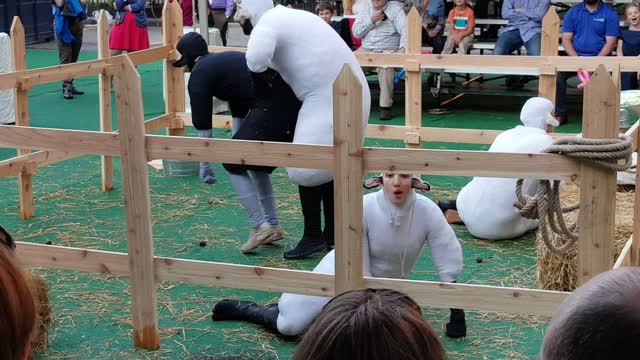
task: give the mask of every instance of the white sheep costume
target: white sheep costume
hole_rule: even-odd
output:
[[[280,5],[261,14],[252,10],[259,6],[263,9],[262,0],[242,0],[241,7],[249,10],[253,27],[246,52],[247,64],[252,72],[260,73],[270,68],[278,72],[291,87],[296,95],[303,103],[298,118],[293,143],[302,144],[318,144],[331,145],[333,141],[333,84],[344,64],[349,64],[362,85],[362,125],[366,129],[370,108],[370,93],[365,76],[354,55],[337,33],[319,17],[309,12],[291,9]],[[296,184],[308,187],[316,186],[332,181],[333,173],[327,170],[288,168],[289,177]]]
[[[457,209],[460,217],[472,235],[478,238],[493,240],[512,239],[520,236],[538,227],[537,220],[527,219],[519,215],[513,205],[516,200],[515,189],[517,178],[499,178],[475,177],[460,192],[457,198]],[[550,115],[554,105],[548,100],[540,97],[535,97],[528,100],[521,110],[520,119],[524,126],[519,125],[498,135],[488,151],[493,152],[537,153],[554,143],[552,137],[545,132],[546,124],[557,126],[557,121]],[[523,185],[523,193],[534,195],[538,184],[538,180],[526,180]]]

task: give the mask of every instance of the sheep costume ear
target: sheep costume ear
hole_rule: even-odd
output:
[[[381,188],[383,184],[383,174],[380,174],[369,179],[364,182],[363,187],[369,189]],[[430,191],[431,186],[428,182],[424,181],[418,177],[413,176],[412,181],[412,188],[416,189],[422,192]]]

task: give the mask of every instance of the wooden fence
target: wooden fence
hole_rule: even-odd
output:
[[[409,14],[407,54],[357,54],[362,66],[403,66],[407,72],[407,122],[405,126],[367,126],[367,136],[405,140],[408,149],[393,149],[361,146],[361,100],[360,83],[348,67],[344,67],[334,85],[334,146],[183,137],[191,116],[184,112],[184,72],[169,65],[176,56],[175,46],[182,33],[182,17],[176,2],[165,3],[163,15],[164,44],[157,48],[115,57],[106,57],[107,24],[103,16],[100,20],[100,56],[98,60],[25,71],[24,32],[18,18],[14,19],[12,38],[15,72],[0,75],[0,89],[15,89],[18,96],[16,106],[17,126],[0,126],[0,146],[20,149],[17,157],[0,162],[0,176],[18,175],[20,179],[21,216],[26,219],[34,215],[32,190],[34,172],[38,167],[85,154],[103,155],[103,190],[110,190],[112,182],[112,156],[120,156],[123,170],[128,254],[21,242],[17,251],[23,263],[31,266],[66,269],[131,277],[134,346],[151,349],[160,347],[155,282],[175,281],[212,286],[329,296],[348,290],[367,287],[384,287],[405,291],[421,305],[518,314],[552,315],[567,293],[531,289],[364,277],[362,265],[362,178],[364,172],[392,171],[430,174],[574,180],[582,181],[579,253],[580,282],[611,268],[611,244],[613,239],[616,174],[555,154],[490,153],[479,151],[428,150],[419,148],[422,141],[491,143],[499,131],[421,127],[421,92],[420,69],[461,69],[468,72],[533,73],[541,75],[541,94],[553,100],[551,84],[555,84],[555,72],[583,69],[596,72],[585,89],[583,128],[586,138],[611,138],[617,134],[619,95],[618,86],[608,71],[617,79],[619,71],[640,71],[640,65],[635,58],[563,58],[551,54],[537,57],[419,55],[419,34],[414,28],[418,21],[415,9]],[[302,271],[161,257],[154,256],[147,160],[160,159],[202,161],[326,169],[335,170],[336,276]],[[101,131],[84,131],[29,127],[27,91],[34,85],[99,74]],[[134,66],[157,60],[164,60],[165,114],[144,122],[140,78]],[[632,236],[615,266],[638,264],[640,251]],[[119,132],[111,132],[109,76],[114,76]],[[215,116],[212,120],[216,127],[229,127],[229,117]],[[638,234],[638,204],[636,200],[633,234]],[[160,129],[167,129],[168,136],[148,135]],[[638,123],[628,132],[637,139]],[[210,48],[212,52],[226,51],[230,48]]]

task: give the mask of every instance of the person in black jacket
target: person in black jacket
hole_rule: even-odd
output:
[[[192,32],[182,37],[176,47],[182,57],[172,64],[178,67],[186,66],[191,73],[188,85],[192,112],[192,121],[200,137],[208,138],[212,137],[212,98],[215,97],[228,102],[232,118],[232,127],[233,139],[285,142],[292,142],[299,111],[302,105],[289,86],[278,73],[270,69],[262,73],[253,73],[249,71],[244,53],[231,51],[214,54],[210,54],[205,40],[198,33]],[[251,252],[261,245],[265,245],[282,239],[284,234],[278,222],[271,180],[271,174],[276,167],[239,164],[222,164],[230,175],[231,181],[240,201],[248,214],[251,225],[250,239],[239,248],[243,252]],[[208,185],[216,182],[215,176],[207,161],[200,164],[200,178]]]
[[[334,14],[334,7],[329,3],[324,2],[319,4],[316,8],[316,14],[326,22],[338,33],[352,51],[354,48],[351,35],[349,19],[348,18],[344,18],[339,21],[333,21],[331,20]]]

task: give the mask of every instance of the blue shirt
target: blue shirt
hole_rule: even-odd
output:
[[[502,18],[509,21],[507,26],[499,30],[498,35],[508,31],[519,30],[522,41],[527,42],[535,35],[541,33],[543,19],[550,6],[550,0],[504,0],[502,8]],[[513,11],[518,8],[522,10],[518,12]]]
[[[616,11],[610,6],[601,2],[596,10],[592,13],[587,9],[584,2],[572,7],[567,13],[564,18],[562,28],[563,33],[573,33],[572,44],[579,56],[597,56],[606,43],[606,37],[619,37],[619,19]]]
[[[635,31],[627,29],[622,29],[620,38],[623,43],[623,56],[640,56],[640,31]]]
[[[431,0],[424,12],[423,11],[422,18],[423,21],[427,20],[431,18],[435,20],[435,24],[431,24],[428,28],[437,28],[440,30],[444,30],[446,21],[444,0]],[[420,0],[420,8],[424,7],[424,0]]]

